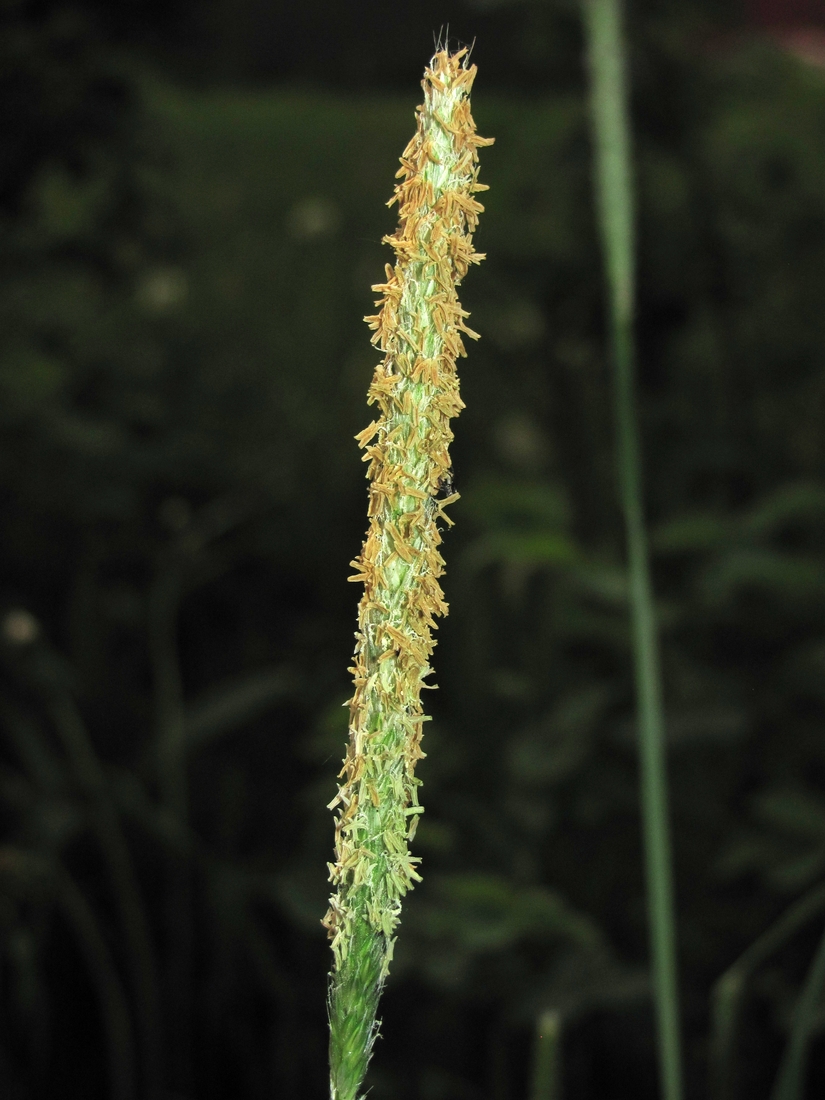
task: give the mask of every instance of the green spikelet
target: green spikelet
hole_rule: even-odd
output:
[[[367,398],[380,409],[380,417],[357,437],[369,463],[369,531],[360,556],[352,563],[365,587],[359,608],[349,742],[338,793],[329,808],[339,807],[336,822],[336,862],[329,867],[335,890],[324,922],[335,954],[329,996],[331,1100],[356,1100],[378,1029],[377,1006],[392,956],[403,896],[420,878],[409,849],[421,813],[414,770],[419,758],[424,720],[419,694],[430,669],[435,617],[448,612],[438,580],[443,571],[438,520],[451,523],[444,509],[458,498],[450,484],[450,421],[462,408],[456,371],[456,357],[466,355],[461,333],[478,338],[468,327],[455,290],[470,266],[484,257],[473,251],[472,235],[483,207],[472,196],[486,187],[478,182],[477,147],[493,143],[476,135],[468,99],[477,68],[467,65],[467,51],[437,53],[425,73],[417,131],[402,156],[393,202],[399,203],[400,227],[385,240],[396,252],[396,267],[386,266],[386,282],[372,288],[381,295],[378,315],[365,318],[375,333],[372,340],[385,354],[375,373]]]

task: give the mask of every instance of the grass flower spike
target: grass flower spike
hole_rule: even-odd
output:
[[[486,188],[478,182],[477,148],[493,141],[477,136],[468,100],[477,67],[467,65],[467,49],[450,56],[445,50],[434,56],[422,82],[426,101],[417,110],[417,131],[402,155],[394,197],[401,215],[397,232],[383,239],[395,249],[395,266],[386,265],[386,281],[372,288],[382,295],[377,315],[366,318],[385,357],[377,368],[367,398],[381,413],[357,438],[369,463],[369,531],[351,580],[365,583],[359,611],[348,749],[336,798],[336,862],[329,867],[335,889],[324,923],[331,938],[334,957],[329,996],[331,1100],[356,1100],[377,1034],[377,1005],[392,956],[403,896],[420,877],[409,849],[421,812],[414,769],[422,753],[423,714],[419,694],[429,673],[436,617],[448,611],[438,579],[444,569],[439,522],[452,523],[444,509],[459,497],[452,489],[449,447],[453,437],[449,422],[462,408],[455,361],[466,354],[461,333],[474,337],[455,291],[470,266],[484,257],[473,250],[472,238],[482,206],[473,195]]]

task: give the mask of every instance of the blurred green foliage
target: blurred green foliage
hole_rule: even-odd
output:
[[[375,360],[364,324],[396,214],[383,207],[413,122],[412,99],[299,92],[181,91],[127,67],[117,77],[135,98],[111,133],[80,139],[88,157],[34,156],[4,217],[0,345],[1,638],[0,1091],[12,1100],[50,1095],[68,1079],[84,1097],[321,1096],[325,1085],[326,862],[333,852],[329,802],[344,749],[356,591],[344,579],[365,527],[363,468],[352,436],[369,420],[364,398]],[[481,168],[490,189],[477,244],[489,257],[461,292],[484,339],[469,350],[454,455],[460,501],[446,546],[451,617],[443,624],[422,769],[424,813],[416,839],[425,878],[406,905],[372,1078],[375,1100],[516,1099],[527,1095],[533,1024],[546,1011],[563,1021],[563,1088],[578,1100],[654,1096],[627,617],[586,121],[577,91],[527,99],[485,94],[482,71],[473,108],[481,133],[497,137]],[[711,987],[717,978],[795,899],[821,882],[825,855],[825,404],[825,76],[755,44],[684,57],[653,18],[637,40],[641,399],[672,770],[676,867],[691,1095],[704,1095]],[[818,930],[811,924],[759,968],[745,994],[737,1096],[765,1097]],[[663,78],[672,59],[687,92],[669,131],[653,92],[679,107]],[[824,1081],[822,1037],[812,1047],[811,1096]]]

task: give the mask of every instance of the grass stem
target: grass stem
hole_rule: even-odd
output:
[[[186,753],[184,703],[177,634],[183,565],[173,557],[160,563],[149,597],[149,647],[153,678],[156,726],[155,743],[159,790],[162,803],[169,816],[183,828],[187,827],[189,815],[188,764]],[[192,1063],[193,953],[193,890],[191,865],[172,856],[168,861],[165,900],[167,944],[166,985],[169,1007],[169,1042],[167,1046],[173,1085],[183,1094],[190,1088]]]
[[[561,1014],[556,1010],[547,1010],[541,1014],[537,1022],[534,1044],[533,1069],[530,1096],[530,1100],[561,1100],[561,1055],[562,1021]]]
[[[137,1094],[132,1033],[128,1005],[108,945],[92,908],[79,888],[65,870],[57,864],[54,869],[59,904],[75,934],[86,962],[98,997],[100,1015],[108,1052],[110,1078],[109,1083],[111,1100],[134,1100]]]
[[[583,0],[589,61],[597,201],[609,296],[609,316],[613,358],[617,451],[621,496],[625,519],[641,766],[641,794],[648,905],[658,1038],[661,1095],[666,1100],[681,1100],[682,1083],[672,870],[664,744],[664,726],[658,644],[644,516],[640,451],[635,395],[634,299],[635,295],[633,186],[631,172],[629,111],[620,0]]]
[[[116,808],[112,800],[107,776],[82,717],[73,699],[65,692],[52,693],[48,709],[79,786],[89,799],[91,824],[110,875],[122,925],[141,1036],[141,1062],[143,1095],[150,1100],[156,1100],[160,1093],[161,1069],[161,1016],[159,983],[150,926],[137,874]],[[76,904],[71,912],[80,914]]]

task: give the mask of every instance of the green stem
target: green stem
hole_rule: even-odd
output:
[[[817,1010],[825,983],[825,934],[823,934],[807,976],[804,986],[795,1010],[791,1033],[782,1061],[771,1100],[804,1100],[804,1076],[808,1046]]]
[[[820,885],[806,894],[792,906],[735,961],[715,983],[712,994],[712,1013],[710,1059],[710,1100],[732,1100],[735,1093],[735,1074],[734,1059],[741,1003],[747,981],[756,970],[810,920],[825,908],[825,886]]]
[[[337,970],[335,978],[330,984],[328,1007],[330,1030],[329,1056],[331,1071],[331,1100],[354,1100],[365,1075],[380,1024],[376,1016],[383,984],[382,971],[386,952],[382,938],[375,935],[366,920],[356,916],[348,958]]]
[[[635,398],[633,193],[631,173],[629,112],[619,0],[583,0],[588,44],[596,168],[596,191],[610,300],[609,311],[614,367],[617,452],[626,534],[641,761],[641,792],[648,904],[658,1035],[661,1094],[665,1100],[681,1100],[682,1085],[672,869],[664,746],[664,727],[658,645],[643,509],[641,465]]]
[[[534,1100],[561,1100],[561,1049],[562,1021],[561,1014],[556,1010],[547,1010],[538,1018],[534,1046],[533,1074],[530,1097]]]

